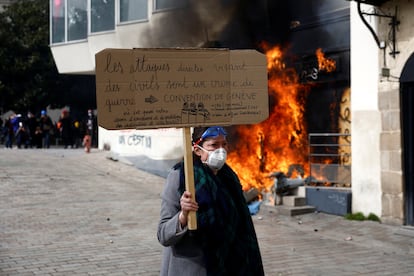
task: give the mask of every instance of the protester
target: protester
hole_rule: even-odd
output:
[[[28,129],[22,120],[20,119],[18,123],[18,127],[16,131],[15,132],[16,143],[18,148],[20,149],[23,145],[25,147],[23,148],[28,148],[29,144],[29,133]]]
[[[5,144],[6,148],[10,148],[10,150],[13,146],[14,138],[14,134],[13,123],[15,119],[16,115],[16,114],[13,113],[6,119],[4,128],[5,130],[6,137],[5,140]]]
[[[86,135],[85,133],[82,144],[84,146],[84,150],[86,153],[90,153],[91,147],[91,136],[87,133]]]
[[[3,123],[4,123],[2,118],[0,116],[0,130],[1,130],[0,134],[0,138],[1,142],[0,140],[1,143],[5,142],[6,132],[6,130],[4,126],[3,127]]]
[[[40,126],[37,126],[32,137],[32,146],[35,146],[37,148],[42,148],[43,131],[42,133]]]
[[[225,162],[227,155],[227,148],[226,131],[221,127],[210,127],[208,128],[195,128],[192,136],[193,144],[193,159],[195,191],[195,201],[193,201],[191,193],[185,190],[185,184],[183,162],[178,163],[169,174],[163,191],[161,195],[162,201],[157,236],[160,243],[164,246],[161,270],[161,275],[246,275],[259,276],[264,274],[261,256],[254,227],[242,189],[240,182],[236,174]],[[188,230],[187,217],[190,211],[196,211],[197,223],[197,230]]]
[[[82,137],[81,133],[82,129],[81,121],[76,118],[75,118],[72,125],[72,131],[73,143],[75,148],[79,148],[82,144]]]
[[[53,123],[51,119],[47,114],[46,110],[42,110],[41,112],[40,123],[40,130],[42,131],[43,137],[43,147],[46,148],[50,148],[50,141],[51,135],[55,134],[54,133],[54,127]]]
[[[64,146],[65,149],[69,148],[67,147],[72,147],[73,149],[73,130],[72,119],[70,115],[69,110],[65,109],[63,109],[59,120],[58,123],[60,133]]]
[[[93,112],[94,111],[90,109],[87,111],[86,128],[87,126],[85,135],[89,135],[90,142],[92,147],[97,147],[97,119]]]
[[[34,146],[36,146],[35,135],[36,130],[39,124],[38,120],[34,115],[33,113],[29,111],[27,114],[27,117],[25,121],[25,125],[27,126],[28,136],[29,141],[28,142],[29,147],[31,148]]]
[[[83,143],[84,149],[86,153],[90,153],[91,148],[92,146],[96,146],[94,142],[95,142],[96,136],[97,136],[95,132],[96,126],[96,118],[93,113],[93,112],[90,108],[87,112],[87,118],[85,122],[86,127],[83,139]]]
[[[18,148],[21,148],[22,143],[24,142],[26,131],[24,127],[23,126],[22,119],[22,115],[20,114],[16,114],[11,117],[11,123],[13,131],[14,137],[14,139]]]

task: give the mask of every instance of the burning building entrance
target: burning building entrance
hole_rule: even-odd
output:
[[[268,176],[275,171],[280,171],[293,178],[304,178],[305,183],[311,185],[340,186],[350,187],[350,173],[348,173],[350,162],[350,140],[349,89],[331,87],[325,88],[326,84],[306,81],[310,76],[315,82],[322,76],[335,71],[337,60],[330,58],[326,58],[323,52],[318,48],[313,58],[307,57],[307,64],[301,64],[302,76],[294,66],[287,63],[280,47],[272,47],[263,43],[263,49],[268,59],[270,114],[268,119],[259,124],[251,126],[239,126],[234,128],[234,137],[237,137],[236,146],[229,155],[229,163],[237,171],[245,189],[256,188],[263,191],[268,191],[272,184]],[[313,128],[320,133],[312,133],[308,130]],[[329,114],[323,114],[325,108]],[[331,92],[330,98],[325,94]],[[311,98],[311,93],[317,94]],[[316,120],[316,125],[312,120]]]
[[[296,10],[292,13],[288,46],[276,46],[270,43],[261,43],[260,47],[268,58],[269,118],[260,124],[254,125],[233,127],[231,136],[238,141],[231,141],[234,146],[229,155],[228,162],[238,173],[245,191],[255,187],[263,194],[269,192],[275,183],[269,175],[280,172],[290,179],[302,178],[305,185],[318,187],[347,188],[350,195],[351,179],[351,135],[350,88],[349,11],[345,6],[341,8],[323,7],[313,15],[308,13],[309,3],[302,2],[301,9]],[[346,209],[350,210],[350,202]]]

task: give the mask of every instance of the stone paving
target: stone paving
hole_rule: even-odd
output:
[[[159,275],[159,271],[162,248],[157,241],[156,237],[160,200],[159,196],[164,183],[164,178],[145,172],[123,162],[111,160],[108,152],[94,150],[88,155],[80,149],[54,149],[0,149],[0,275]],[[318,213],[290,217],[278,215],[276,207],[263,205],[260,212],[253,217],[261,249],[266,275],[414,275],[414,230],[408,227],[386,225],[369,221],[359,222],[346,220],[341,217]]]

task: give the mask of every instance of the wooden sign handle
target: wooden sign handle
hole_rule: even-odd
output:
[[[183,144],[184,152],[184,162],[185,182],[185,186],[186,190],[190,192],[194,201],[195,199],[195,190],[194,179],[193,162],[192,147],[192,143],[190,127],[183,128],[184,146]],[[193,212],[189,212],[187,220],[188,221],[187,225],[189,230],[197,230],[197,223],[196,212],[192,211]]]

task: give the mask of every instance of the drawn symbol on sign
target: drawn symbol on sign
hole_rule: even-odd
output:
[[[154,103],[158,101],[158,99],[152,95],[149,97],[145,98],[145,102],[153,104],[151,103]]]

